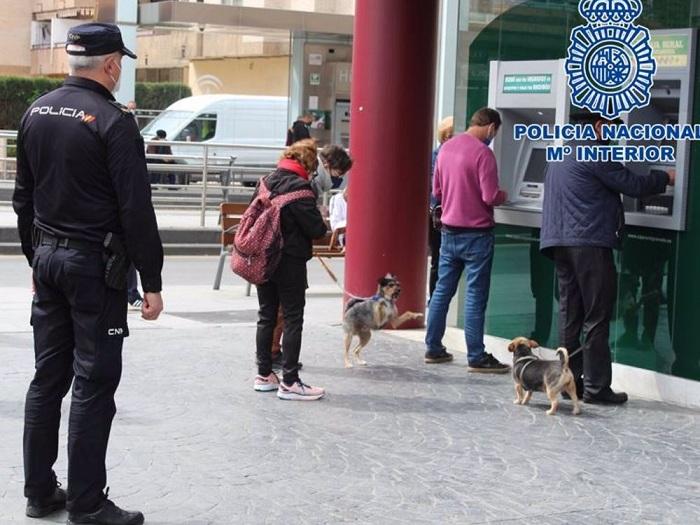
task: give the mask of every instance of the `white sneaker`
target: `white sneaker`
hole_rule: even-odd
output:
[[[137,298],[132,302],[129,303],[129,308],[132,309],[137,310],[141,310],[143,304],[143,300],[141,298]]]
[[[257,375],[254,381],[254,390],[263,392],[267,392],[277,390],[280,384],[278,376],[273,372],[266,376]]]
[[[286,400],[311,401],[321,399],[325,394],[325,390],[319,387],[315,387],[304,384],[301,380],[297,380],[293,385],[288,386],[283,383],[280,383],[277,393],[278,398]]]

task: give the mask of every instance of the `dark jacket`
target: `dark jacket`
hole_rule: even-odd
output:
[[[310,132],[306,123],[301,120],[296,120],[288,130],[286,142],[286,146],[290,146],[296,142],[301,140],[310,138]]]
[[[561,246],[589,246],[609,248],[619,248],[624,224],[624,211],[620,194],[639,198],[664,192],[669,180],[668,175],[654,173],[649,176],[638,176],[617,162],[577,162],[575,154],[576,147],[581,144],[570,143],[574,152],[562,162],[549,164],[546,175],[540,248],[546,255],[550,255],[550,248]]]
[[[152,202],[143,141],[133,116],[126,108],[115,102],[111,93],[99,83],[82,77],[68,77],[61,87],[41,97],[32,104],[22,118],[18,133],[17,148],[17,173],[13,198],[14,209],[18,216],[18,227],[24,253],[30,263],[33,257],[32,231],[35,227],[57,237],[102,244],[107,233],[112,232],[123,238],[130,258],[140,273],[145,292],[160,292],[163,251]]]
[[[327,232],[327,226],[323,219],[317,206],[316,199],[306,198],[291,203],[282,208],[281,215],[281,228],[284,241],[283,254],[285,256],[308,260],[312,257],[312,240],[324,236]],[[295,173],[284,169],[278,169],[266,178],[272,197],[304,189],[308,189],[313,191],[310,183]]]
[[[438,147],[433,150],[431,160],[430,185],[429,189],[430,201],[430,209],[439,204],[439,202],[432,193],[433,183],[435,168],[438,156],[443,144],[439,144]]]
[[[149,155],[172,155],[172,151],[170,145],[160,145],[152,144],[147,147],[146,152]],[[169,159],[149,159],[148,163],[157,164],[172,163]],[[159,139],[153,139],[156,140],[161,140]]]

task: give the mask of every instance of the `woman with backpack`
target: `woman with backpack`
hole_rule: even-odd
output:
[[[306,139],[295,143],[285,150],[276,170],[261,181],[269,191],[272,203],[278,197],[299,192],[300,198],[295,198],[281,208],[280,223],[283,245],[280,261],[267,281],[256,286],[259,306],[256,341],[258,374],[254,381],[254,390],[259,391],[276,391],[279,399],[294,400],[317,400],[325,394],[324,389],[307,385],[299,379],[299,361],[307,280],[306,262],[312,257],[312,240],[325,236],[327,228],[318,208],[310,180],[318,165],[316,144],[312,139]],[[284,327],[282,346],[284,358],[282,380],[272,371],[272,358],[270,350],[278,312],[280,305],[283,311]]]
[[[311,176],[310,181],[312,188],[318,197],[343,183],[342,179],[352,167],[353,161],[343,147],[338,145],[327,145],[318,152],[318,164],[316,173]],[[273,335],[273,340],[271,349],[273,366],[273,370],[281,368],[283,361],[281,341],[283,332],[284,320],[280,309]],[[330,222],[333,230],[333,217],[331,213]],[[301,362],[298,367],[301,368]]]

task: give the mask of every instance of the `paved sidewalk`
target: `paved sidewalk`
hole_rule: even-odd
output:
[[[700,522],[700,412],[632,399],[624,408],[608,408],[585,405],[583,415],[574,418],[566,401],[557,416],[547,417],[545,396],[537,393],[529,407],[514,406],[511,380],[507,376],[493,377],[467,374],[462,354],[450,365],[423,365],[423,345],[383,332],[374,336],[367,353],[368,367],[345,370],[342,365],[339,292],[316,263],[312,262],[302,356],[304,380],[328,388],[325,400],[309,403],[286,402],[252,390],[256,298],[244,298],[243,283],[226,274],[221,292],[210,290],[216,258],[167,258],[165,273],[166,315],[154,324],[130,315],[131,334],[126,344],[124,374],[117,398],[117,410],[108,456],[110,495],[122,506],[143,510],[149,524],[332,524],[475,523],[557,524],[648,523],[690,524]],[[24,395],[32,370],[31,334],[28,325],[28,269],[19,257],[0,257],[0,285],[4,297],[0,326],[0,524],[42,522],[23,518],[21,439]],[[65,426],[57,472],[65,480]],[[65,514],[56,514],[47,523],[64,523]]]

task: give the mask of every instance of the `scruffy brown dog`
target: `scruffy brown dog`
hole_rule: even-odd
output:
[[[353,299],[347,302],[343,326],[345,333],[344,366],[350,369],[353,365],[350,358],[350,346],[354,336],[359,337],[359,343],[353,351],[357,364],[362,365],[368,364],[361,357],[361,352],[371,339],[371,330],[378,330],[390,324],[394,329],[409,320],[421,318],[423,314],[412,312],[406,312],[399,316],[396,303],[401,291],[400,283],[394,275],[388,274],[378,280],[378,289],[376,295],[368,299]]]
[[[509,351],[513,353],[513,363],[512,372],[515,384],[516,399],[513,403],[524,405],[529,402],[533,391],[538,390],[545,392],[552,405],[546,414],[551,415],[556,413],[559,403],[558,396],[563,391],[567,392],[573,402],[573,415],[580,414],[580,406],[576,391],[576,387],[574,377],[568,365],[569,361],[568,351],[564,348],[557,349],[559,361],[543,360],[533,354],[532,349],[540,345],[536,342],[523,337],[518,337],[511,342],[508,347]]]

